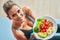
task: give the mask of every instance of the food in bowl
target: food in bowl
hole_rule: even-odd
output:
[[[38,34],[39,37],[44,38],[45,38],[53,33],[54,27],[53,26],[53,22],[52,22],[49,20],[45,18],[38,18],[36,22],[36,24],[33,31]]]

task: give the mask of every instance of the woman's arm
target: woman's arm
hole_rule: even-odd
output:
[[[26,8],[28,7],[24,7],[21,9],[29,15],[35,20],[35,18],[31,10],[32,9]]]
[[[35,18],[32,12],[29,8],[25,7],[24,7],[21,9],[29,15],[35,20]],[[31,21],[27,18],[26,17],[27,23],[28,25],[32,27],[33,27],[33,22]]]
[[[14,29],[13,27],[12,30],[12,31],[17,40],[27,40],[27,39],[22,31]]]

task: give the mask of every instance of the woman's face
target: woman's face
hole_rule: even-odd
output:
[[[13,5],[12,7],[8,12],[9,16],[11,20],[21,22],[25,21],[25,15],[24,15],[22,10],[20,9],[22,8],[17,7],[19,6]]]

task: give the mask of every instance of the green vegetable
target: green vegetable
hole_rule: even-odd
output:
[[[39,21],[43,20],[43,18],[38,18],[37,21]]]
[[[36,32],[37,33],[40,28],[38,25],[34,27],[34,32]]]
[[[44,23],[41,21],[36,23],[38,24],[36,25],[40,25]]]
[[[40,28],[40,24],[43,24],[42,20],[41,22],[42,18],[38,18],[37,21],[36,26],[34,28],[34,32],[36,32],[37,33]]]
[[[41,38],[46,38],[48,36],[47,32],[38,32],[38,36],[43,37]]]

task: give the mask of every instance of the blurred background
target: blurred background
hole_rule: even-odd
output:
[[[50,16],[54,18],[59,18],[60,20],[60,14],[59,16],[60,12],[60,0],[11,0],[13,1],[19,5],[19,6],[24,7],[25,7],[25,6],[30,8],[35,16],[35,17],[44,16]],[[0,0],[0,17],[6,17],[6,15],[4,11],[2,5],[3,7],[4,2],[8,1],[6,0]]]

